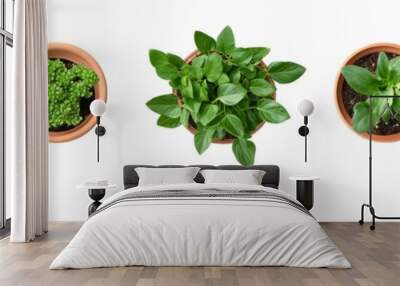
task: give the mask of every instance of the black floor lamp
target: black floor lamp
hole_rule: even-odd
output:
[[[372,111],[371,104],[369,104],[369,128],[368,132],[369,136],[369,201],[368,205],[367,203],[362,204],[361,209],[361,220],[360,218],[359,223],[361,226],[364,222],[364,207],[365,207],[369,208],[372,218],[372,225],[370,225],[370,230],[375,230],[375,220],[377,219],[388,220],[399,220],[400,218],[400,217],[388,217],[380,216],[376,215],[374,205],[373,207],[372,194],[372,135],[373,137],[372,130]],[[377,96],[373,98],[376,99],[385,99],[394,98],[397,96]],[[371,96],[367,97],[371,103]]]

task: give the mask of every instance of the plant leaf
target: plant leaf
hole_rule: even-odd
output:
[[[233,114],[226,114],[222,122],[222,127],[229,133],[237,137],[240,137],[244,135],[244,130],[242,122],[239,117]]]
[[[202,125],[206,126],[217,116],[218,110],[219,110],[218,105],[212,104],[204,104],[200,110],[199,121]]]
[[[184,127],[188,127],[189,120],[190,114],[188,110],[186,109],[182,109],[180,117],[180,122]]]
[[[149,52],[149,58],[152,65],[156,68],[162,65],[168,64],[169,62],[168,57],[164,52],[154,49],[150,49]]]
[[[191,80],[186,77],[188,76],[181,78],[181,83],[180,90],[184,98],[193,98],[193,89],[192,85]]]
[[[361,102],[359,102],[353,107],[354,113],[352,119],[352,126],[354,130],[360,133],[367,132],[369,129],[369,104],[365,101]]]
[[[178,69],[173,65],[169,63],[161,65],[160,65],[156,67],[156,72],[159,77],[166,80],[172,80],[176,79],[179,75],[178,73]]]
[[[400,96],[398,96],[393,99],[392,108],[395,113],[399,113],[400,115]]]
[[[226,26],[223,30],[218,36],[216,46],[218,50],[222,52],[227,53],[232,50],[235,46],[235,41],[232,29],[228,26]]]
[[[201,101],[209,101],[208,95],[208,91],[207,88],[203,87],[200,83],[196,82],[193,82],[193,86],[194,96],[196,100]]]
[[[296,80],[303,75],[305,71],[304,67],[296,63],[290,62],[273,62],[269,65],[268,69],[272,79],[278,82],[283,84],[288,83],[290,83]]]
[[[290,118],[290,116],[284,107],[280,104],[274,100],[266,98],[258,102],[257,107],[256,107],[259,112],[260,117],[265,121],[272,123],[280,123]]]
[[[379,81],[374,74],[370,72],[366,69],[358,66],[353,65],[349,65],[342,68],[342,73],[346,81],[353,90],[360,94],[368,96],[369,95],[376,95],[379,91],[379,86],[380,82]]]
[[[232,70],[229,75],[230,77],[231,82],[236,83],[238,83],[240,81],[241,75],[239,68],[235,68],[237,69]]]
[[[249,105],[250,105],[249,99],[248,97],[244,97],[235,107],[237,107],[243,110],[247,110],[249,109]]]
[[[206,80],[202,80],[204,81],[200,84],[201,86],[200,92],[199,96],[200,100],[204,101],[208,101],[209,99],[209,95],[208,97],[209,92],[208,85]]]
[[[256,129],[259,123],[258,117],[257,117],[256,113],[252,112],[247,112],[247,124],[249,127],[249,131],[252,131]]]
[[[382,117],[383,121],[387,124],[388,124],[391,117],[391,114],[390,109],[385,109],[385,110]]]
[[[230,81],[230,79],[227,74],[222,74],[218,80],[217,82],[219,86],[220,85],[225,83],[229,83]]]
[[[203,75],[203,71],[201,67],[193,65],[189,65],[189,74],[191,78],[199,80],[202,79]]]
[[[206,54],[216,47],[216,41],[210,36],[200,31],[195,31],[194,36],[195,43],[199,51]]]
[[[181,82],[181,78],[176,78],[176,79],[169,81],[169,85],[174,89],[179,89],[180,87]]]
[[[203,75],[203,70],[201,67],[193,65],[194,64],[185,64],[182,69],[182,74],[185,75],[189,76],[190,78],[194,80],[198,80],[202,79]]]
[[[164,115],[171,118],[176,118],[180,116],[180,108],[177,103],[177,99],[175,95],[171,94],[168,94],[159,96],[153,98],[145,104],[151,109],[151,110],[159,114]]]
[[[263,58],[269,54],[270,50],[269,48],[263,47],[252,47],[247,49],[252,53],[252,58],[251,62],[254,64],[258,64]]]
[[[206,63],[204,67],[204,73],[207,78],[210,82],[216,82],[222,74],[223,72],[223,68],[222,57],[218,54],[213,53],[207,57],[207,59]]]
[[[225,83],[227,84],[223,84],[218,87],[218,97],[217,99],[227,105],[234,105],[241,101],[243,99],[247,92],[247,90],[239,84],[231,83]]]
[[[267,72],[263,69],[259,69],[257,72],[257,73],[256,77],[259,78],[264,79],[268,78],[267,76]]]
[[[389,60],[387,56],[384,52],[380,52],[378,57],[377,64],[376,74],[383,79],[387,79],[389,76],[390,71],[389,66]]]
[[[160,115],[160,116],[157,122],[157,125],[162,127],[169,128],[175,128],[181,125],[180,118],[171,118],[164,115]]]
[[[215,131],[214,129],[203,129],[201,130],[197,130],[196,134],[194,136],[194,141],[195,147],[198,153],[201,154],[209,147],[212,141],[213,135]]]
[[[230,53],[231,58],[232,56],[232,62],[238,65],[245,65],[249,64],[252,59],[252,52],[249,50],[245,48],[234,48]]]
[[[221,127],[222,129],[222,126],[221,125],[224,118],[224,116],[223,112],[219,112],[215,118],[208,124],[208,126],[218,128],[216,127]]]
[[[255,79],[251,80],[249,89],[254,95],[262,97],[271,96],[275,93],[276,89],[271,83],[264,79]]]
[[[233,141],[232,148],[233,152],[237,160],[241,165],[248,166],[253,165],[254,163],[255,154],[256,148],[255,144],[251,141],[247,139],[241,138],[237,138]]]
[[[376,94],[376,96],[394,96],[395,94],[394,88],[391,86],[386,86],[386,88],[384,89],[380,89]],[[393,99],[387,99],[390,101]]]
[[[354,107],[354,113],[352,119],[352,126],[354,130],[360,133],[367,132],[369,131],[370,118],[369,111],[369,107],[372,103],[371,109],[372,114],[371,119],[372,117],[371,126],[373,130],[377,124],[378,124],[384,114],[385,107],[386,103],[385,100],[379,99],[374,99],[370,102],[366,101],[358,102]]]
[[[185,61],[183,59],[176,55],[171,53],[168,53],[167,56],[169,63],[170,63],[179,69],[180,68],[185,64]]]
[[[205,55],[200,55],[193,59],[192,64],[194,66],[200,67],[201,68],[204,64],[207,58],[207,56]]]
[[[369,104],[371,104],[372,108],[372,125],[374,128],[385,115],[386,110],[391,108],[392,99],[382,100],[384,99],[375,98],[371,98],[370,102],[368,99]]]
[[[183,98],[184,100],[184,107],[189,110],[192,116],[193,120],[197,123],[198,119],[198,114],[201,107],[201,102],[199,102],[196,100],[189,98]]]
[[[400,56],[399,56],[392,58],[389,62],[389,67],[390,71],[389,80],[391,83],[396,84],[400,81]]]
[[[238,105],[233,106],[232,110],[232,114],[236,115],[240,120],[243,127],[243,134],[250,129],[247,123],[247,113],[248,113],[252,112],[248,110],[245,111],[240,108],[238,103]],[[241,102],[245,100],[243,98],[243,100]]]
[[[244,67],[242,67],[240,68],[240,72],[248,79],[250,80],[255,78],[257,74],[257,71],[254,65],[248,65]]]

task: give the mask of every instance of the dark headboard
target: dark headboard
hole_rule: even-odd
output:
[[[263,186],[270,187],[278,189],[279,185],[280,171],[278,166],[274,165],[256,165],[248,167],[237,165],[222,165],[218,166],[208,165],[188,165],[199,167],[202,169],[211,169],[234,170],[239,170],[254,169],[267,171],[263,178],[262,183]],[[124,189],[135,187],[138,185],[139,178],[135,170],[136,167],[161,168],[172,167],[186,167],[181,165],[161,165],[157,166],[153,165],[126,165],[123,169],[123,175]],[[204,179],[200,173],[196,176],[195,181],[198,183],[204,183]]]

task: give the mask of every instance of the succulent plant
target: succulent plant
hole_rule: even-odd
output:
[[[67,67],[64,62],[59,59],[50,59],[48,62],[48,114],[49,128],[68,127],[73,127],[78,125],[83,119],[81,115],[80,102],[82,98],[90,98],[93,94],[93,88],[99,79],[94,71],[80,64],[71,64],[71,67]]]

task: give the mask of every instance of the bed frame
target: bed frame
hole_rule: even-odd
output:
[[[251,169],[262,170],[267,171],[262,180],[262,186],[270,187],[278,189],[279,185],[280,173],[279,167],[275,165],[256,165],[248,167],[237,165],[221,165],[217,166],[211,165],[188,165],[187,167],[200,167],[202,170],[207,169],[234,170],[246,170]],[[124,189],[135,187],[138,185],[139,179],[138,175],[134,169],[138,167],[157,168],[161,168],[172,167],[176,168],[181,167],[186,167],[182,165],[161,165],[157,166],[153,165],[126,165],[123,169],[123,175]],[[194,180],[198,183],[204,183],[204,177],[199,173]]]

